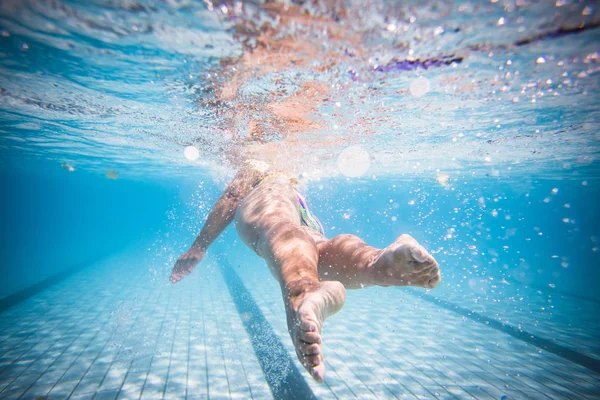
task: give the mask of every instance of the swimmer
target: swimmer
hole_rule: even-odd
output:
[[[321,224],[311,212],[304,198],[296,188],[296,181],[290,174],[272,169],[266,163],[254,160],[245,163],[213,207],[201,231],[190,249],[179,258],[173,268],[170,279],[174,284],[191,273],[197,264],[201,261],[210,245],[234,219],[237,231],[244,243],[266,262],[272,274],[280,284],[287,317],[288,329],[300,362],[317,382],[323,382],[325,378],[325,366],[323,360],[321,331],[325,319],[339,311],[345,302],[345,289],[356,289],[372,285],[387,286],[415,286],[433,288],[441,281],[438,265],[434,258],[409,235],[402,235],[386,248],[380,249],[369,246],[357,236],[343,234],[330,239],[325,237]]]

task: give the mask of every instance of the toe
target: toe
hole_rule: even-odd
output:
[[[322,360],[321,355],[315,355],[313,356],[303,356],[302,359],[302,363],[306,366],[312,368],[321,364]]]
[[[322,362],[320,364],[316,366],[310,371],[311,375],[317,382],[322,383],[325,379],[325,366]]]
[[[303,342],[310,343],[316,343],[320,344],[321,342],[321,336],[316,332],[310,332],[300,331],[299,335],[298,336]]]
[[[410,252],[412,256],[412,258],[418,262],[423,263],[427,261],[428,255],[426,251],[420,246],[414,246],[410,248]]]
[[[304,356],[315,356],[320,354],[321,353],[321,349],[319,345],[315,343],[311,343],[313,344],[303,344],[301,347],[301,351]]]
[[[309,332],[315,332],[317,331],[317,327],[316,323],[307,318],[303,318],[301,317],[300,323],[300,327],[302,331]]]
[[[433,288],[439,284],[441,280],[441,276],[440,276],[439,272],[429,279],[429,280],[426,287],[431,288]]]

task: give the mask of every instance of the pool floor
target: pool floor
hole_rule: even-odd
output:
[[[244,258],[243,264],[222,254],[211,253],[196,272],[175,286],[167,281],[167,267],[152,268],[157,262],[146,244],[137,244],[97,262],[0,313],[0,399],[34,399],[45,396],[58,399],[227,399],[264,399],[288,393],[290,397],[299,396],[295,391],[285,392],[285,377],[293,376],[306,382],[302,396],[323,399],[369,398],[392,399],[472,398],[481,399],[591,399],[600,397],[600,374],[590,369],[419,297],[414,291],[397,288],[372,288],[348,292],[346,305],[340,312],[326,321],[323,333],[327,378],[324,384],[315,384],[297,361],[288,334],[278,285],[257,257]],[[244,296],[232,296],[232,276],[244,285]],[[270,358],[269,348],[275,352],[279,346],[284,353]]]

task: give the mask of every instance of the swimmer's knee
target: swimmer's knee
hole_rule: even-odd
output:
[[[351,242],[361,243],[364,241],[363,240],[356,236],[351,234],[340,234],[340,235],[333,237],[329,242],[330,244],[335,246],[338,245],[346,243],[353,243]]]

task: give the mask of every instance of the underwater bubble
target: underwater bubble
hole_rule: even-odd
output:
[[[421,97],[427,93],[430,89],[430,83],[428,79],[423,77],[418,78],[411,81],[409,89],[411,94],[416,97]]]
[[[544,57],[538,57],[536,60],[536,64],[544,64],[546,61]]]
[[[357,146],[352,146],[345,149],[339,154],[337,161],[338,168],[343,174],[349,177],[360,177],[370,168],[370,155],[362,146],[356,145]]]
[[[554,188],[551,190],[552,194],[557,194],[559,190],[558,188]]]
[[[199,150],[194,146],[190,146],[192,145],[185,147],[184,151],[184,155],[188,160],[193,161],[199,158]]]

